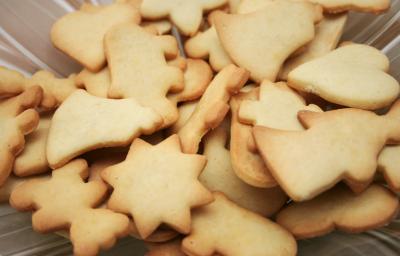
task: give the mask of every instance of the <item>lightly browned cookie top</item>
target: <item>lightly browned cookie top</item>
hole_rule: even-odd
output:
[[[105,35],[105,46],[106,54],[111,76],[111,85],[108,92],[109,98],[133,98],[143,105],[152,108],[163,117],[165,123],[170,124],[174,122],[178,117],[176,105],[166,98],[167,93],[179,92],[184,89],[184,78],[183,71],[177,67],[167,65],[166,59],[176,58],[178,54],[178,46],[175,38],[169,35],[161,36],[155,35],[148,32],[143,28],[133,23],[125,23],[114,27]]]
[[[222,45],[230,57],[237,65],[250,71],[252,80],[259,82],[265,79],[275,81],[282,64],[291,54],[309,42],[314,38],[314,24],[322,19],[322,13],[321,8],[308,2],[302,1],[288,1],[271,1],[267,7],[253,13],[236,15],[228,14],[222,12],[218,12],[213,15],[213,22]]]
[[[198,177],[206,163],[206,158],[201,155],[182,153],[178,135],[173,135],[155,146],[137,138],[132,144],[125,161],[105,169],[101,174],[102,178],[114,188],[107,205],[110,209],[132,215],[138,231],[143,240],[156,230],[158,226],[164,223],[182,233],[190,232],[191,216],[190,209],[209,203],[213,200],[212,194],[198,181]]]
[[[115,243],[117,238],[127,235],[129,231],[129,218],[125,215],[113,212],[107,209],[92,209],[100,204],[106,195],[107,191],[107,187],[103,182],[99,181],[84,182],[88,175],[88,167],[86,161],[82,159],[78,159],[71,162],[59,169],[53,171],[51,178],[44,178],[34,179],[26,182],[17,187],[12,193],[10,199],[10,204],[15,208],[19,210],[33,210],[35,211],[32,217],[32,225],[35,230],[41,232],[49,232],[57,230],[69,230],[70,234],[70,238],[73,244],[75,255],[97,255],[99,249],[107,249],[112,247]]]
[[[377,161],[379,153],[387,143],[400,143],[400,100],[394,104],[389,112],[383,116],[379,116],[372,112],[358,109],[347,108],[320,113],[307,111],[300,111],[298,115],[300,120],[307,130],[303,131],[289,131],[277,130],[259,126],[253,127],[253,134],[259,151],[276,180],[291,198],[296,201],[309,200],[332,187],[342,179],[354,190],[371,182],[377,169]]]
[[[0,103],[0,177],[0,186],[5,183],[12,170],[15,158],[23,149],[25,143],[24,136],[34,131],[39,123],[39,115],[34,108],[38,106],[42,98],[43,92],[41,88],[37,86],[34,86],[22,93],[11,98],[1,100]]]
[[[382,186],[378,185],[372,185],[360,194],[356,194],[342,184],[341,184],[309,201],[298,203],[293,202],[277,214],[277,222],[281,225],[289,230],[296,238],[301,239],[310,238],[326,234],[336,229],[352,233],[357,233],[382,226],[390,222],[397,214],[399,207],[399,201],[396,195],[392,193]]]

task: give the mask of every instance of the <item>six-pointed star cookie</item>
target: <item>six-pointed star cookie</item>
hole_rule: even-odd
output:
[[[134,220],[139,233],[144,238],[148,237],[160,224],[164,223],[182,233],[189,233],[191,224],[190,213],[191,208],[203,205],[214,201],[211,193],[203,187],[197,179],[206,164],[206,157],[199,155],[182,153],[178,135],[174,135],[154,146],[140,139],[136,139],[132,144],[129,152],[125,161],[119,164],[109,167],[102,172],[102,178],[114,188],[114,190],[108,203],[108,208],[118,212],[131,214]]]

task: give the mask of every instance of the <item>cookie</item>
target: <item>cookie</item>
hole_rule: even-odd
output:
[[[39,86],[43,89],[43,94],[40,106],[42,109],[49,110],[53,109],[66,99],[71,93],[77,89],[74,81],[75,77],[74,73],[67,78],[58,78],[54,76],[51,72],[43,70],[36,72],[32,77],[28,78],[23,75],[20,72],[1,67],[0,68],[0,99],[2,95],[1,90],[1,86],[13,87],[16,93],[18,91],[20,92],[34,86]],[[7,94],[2,96],[12,96],[10,91]]]
[[[115,243],[117,238],[127,235],[129,228],[129,219],[125,215],[113,212],[107,209],[92,209],[101,203],[107,192],[107,187],[102,182],[94,181],[85,183],[84,179],[88,176],[88,170],[86,161],[82,159],[77,159],[67,164],[61,168],[53,171],[51,178],[35,179],[24,183],[17,187],[12,193],[10,199],[10,204],[18,210],[23,211],[33,210],[32,223],[34,230],[44,233],[59,230],[69,230],[70,238],[74,248],[74,255],[97,255],[100,249],[107,249],[112,247]]]
[[[126,146],[142,133],[149,134],[162,124],[162,118],[156,113],[152,109],[143,107],[134,99],[106,99],[93,96],[83,90],[77,90],[60,106],[54,114],[48,137],[47,148],[47,159],[50,165],[53,169],[61,166],[80,154],[99,148],[109,147]]]
[[[110,73],[108,67],[104,68],[98,72],[92,72],[88,69],[84,69],[76,76],[75,81],[75,82],[79,87],[84,88],[91,94],[98,97],[107,98],[108,96],[108,92],[111,82],[111,78]]]
[[[111,75],[111,85],[108,92],[108,96],[112,98],[134,98],[142,105],[152,108],[164,118],[164,125],[171,124],[176,120],[178,115],[176,106],[166,98],[167,92],[178,92],[184,89],[184,79],[182,70],[178,68],[167,65],[166,57],[171,59],[177,57],[178,53],[178,48],[176,40],[173,36],[168,35],[162,36],[153,35],[134,23],[127,23],[115,26],[105,35],[105,46],[107,59]]]
[[[162,223],[166,224],[181,233],[188,233],[190,229],[190,209],[209,203],[213,200],[211,193],[203,187],[197,178],[207,162],[205,157],[200,155],[182,153],[178,135],[174,135],[154,146],[140,139],[134,140],[125,161],[104,170],[101,175],[103,179],[114,188],[107,205],[111,209],[115,211],[130,214],[133,218],[140,236],[145,239],[157,229]]]
[[[37,72],[30,78],[26,79],[25,83],[25,87],[27,88],[38,85],[43,89],[43,97],[41,102],[40,107],[47,110],[56,108],[60,104],[70,95],[74,92],[77,88],[75,84],[75,75],[73,74],[66,78],[58,78],[48,71],[42,70]]]
[[[385,179],[392,190],[396,192],[400,192],[400,145],[394,145],[392,146],[387,146],[383,149],[379,155],[378,162],[378,170],[383,172]]]
[[[285,130],[305,130],[297,117],[297,113],[302,110],[307,110],[317,112],[323,112],[317,105],[307,105],[304,99],[293,90],[288,87],[284,82],[273,83],[267,80],[266,80],[260,85],[259,98],[257,101],[251,100],[245,100],[241,103],[239,111],[239,120],[243,123],[260,126],[265,126],[271,128]]]
[[[242,0],[228,0],[229,7],[230,13],[236,13],[237,11],[237,9],[241,1]]]
[[[214,71],[218,72],[230,64],[232,64],[232,61],[229,56],[226,52],[221,44],[215,27],[213,25],[205,31],[197,33],[197,34],[186,41],[184,47],[186,53],[189,57],[196,58],[201,58],[208,59],[209,62]],[[210,22],[212,25],[212,13],[209,17]]]
[[[30,179],[28,178],[19,178],[12,175],[10,175],[7,180],[0,188],[0,204],[3,203],[8,203],[10,195],[15,188],[20,185],[24,182]]]
[[[185,59],[186,65],[184,72],[184,88],[181,92],[168,95],[168,99],[173,102],[179,103],[180,102],[196,100],[202,96],[211,81],[213,77],[213,73],[209,65],[205,61],[196,59]]]
[[[185,102],[178,107],[179,117],[177,121],[170,127],[168,129],[169,134],[173,134],[178,133],[181,128],[183,127],[194,111],[195,110],[198,103],[198,101],[192,101],[188,102]]]
[[[103,41],[105,35],[108,30],[115,25],[126,22],[140,23],[140,15],[138,10],[133,4],[120,2],[102,6],[92,6],[87,4],[79,10],[65,15],[54,23],[50,34],[52,43],[59,49],[77,61],[92,72],[98,72],[106,63]]]
[[[196,107],[194,111],[183,127],[179,130],[178,134],[181,140],[183,152],[188,153],[196,153],[202,137],[211,129],[217,127],[224,118],[229,109],[229,105],[227,104],[231,96],[237,93],[247,81],[249,75],[247,71],[234,65],[229,65],[219,72],[214,78],[207,88]]]
[[[25,79],[23,75],[20,73],[16,71],[11,70],[5,67],[0,66],[0,98],[5,98],[16,95],[24,91],[24,83]]]
[[[260,90],[256,88],[251,90],[248,92],[241,92],[233,97],[230,101],[231,112],[230,151],[232,168],[237,176],[242,180],[248,184],[255,187],[264,188],[273,187],[277,185],[277,183],[268,170],[263,160],[259,154],[250,150],[249,146],[249,142],[252,138],[252,126],[241,123],[238,116],[239,108],[241,104],[244,100],[256,100]]]
[[[225,146],[229,137],[230,122],[226,119],[221,125],[207,134],[204,138],[204,150],[203,154],[207,157],[207,164],[203,171],[199,177],[200,182],[211,191],[218,191],[222,192],[231,200],[240,206],[264,216],[271,216],[277,212],[286,202],[287,198],[284,192],[278,187],[269,189],[253,187],[244,182],[239,178],[236,175],[232,168],[231,161],[230,152]]]
[[[194,211],[192,219],[192,230],[189,236],[185,237],[182,243],[182,248],[184,252],[190,255],[210,256],[214,253],[233,256],[252,255],[296,255],[297,247],[296,242],[290,233],[275,223],[259,215],[238,206],[226,198],[222,193],[214,192],[215,201]]]
[[[293,57],[286,60],[282,68],[279,73],[279,78],[282,80],[287,80],[288,74],[294,69],[300,65],[307,62],[324,55],[335,49],[341,37],[345,25],[347,20],[347,14],[341,14],[339,15],[325,15],[322,21],[316,25],[315,38],[306,46],[306,50],[298,56]]]
[[[150,235],[145,239],[143,240],[139,233],[137,228],[133,221],[131,221],[131,223],[130,236],[131,236],[137,239],[142,240],[146,242],[161,243],[168,241],[177,237],[179,234],[178,232],[172,229],[167,227],[161,226],[158,228]]]
[[[171,21],[175,24],[182,34],[188,36],[193,36],[198,30],[201,24],[202,18],[202,13],[222,6],[227,3],[228,0],[208,0],[210,1],[196,0],[187,1],[173,0],[166,1],[162,0],[143,0],[141,5],[140,12],[143,18],[150,19],[158,19],[162,18],[169,17]]]
[[[34,131],[39,123],[39,114],[34,110],[40,103],[43,93],[42,89],[38,86],[34,86],[20,94],[11,98],[1,100],[0,103],[0,180],[0,186],[5,183],[12,170],[15,158],[23,150],[25,142],[24,136]]]
[[[378,50],[370,46],[359,44],[350,44],[341,47],[321,57],[303,64],[291,71],[288,76],[288,85],[298,90],[315,94],[328,101],[337,104],[345,106],[370,110],[375,110],[389,105],[399,96],[399,83],[392,77],[386,73],[389,68],[389,61],[387,57]]]
[[[295,51],[309,42],[314,38],[314,24],[322,19],[322,13],[321,8],[310,3],[301,1],[271,1],[267,7],[259,11],[247,14],[235,15],[218,12],[213,15],[213,22],[222,45],[225,50],[233,61],[237,65],[250,71],[252,80],[259,82],[265,79],[274,81],[284,61]],[[264,24],[262,27],[258,24]]]
[[[299,111],[298,118],[307,129],[306,131],[286,131],[257,126],[252,131],[259,151],[274,177],[289,196],[296,201],[302,201],[309,200],[332,187],[341,180],[345,180],[352,189],[352,185],[363,186],[371,182],[376,172],[378,155],[386,143],[400,143],[400,100],[391,109],[389,113],[383,116],[379,116],[372,112],[358,109],[347,108],[320,113],[307,111]]]
[[[366,0],[368,1],[362,0],[308,0],[314,3],[319,4],[323,7],[325,12],[331,13],[335,13],[349,11],[367,12],[372,13],[378,14],[384,12],[390,8],[390,0]]]
[[[50,170],[46,155],[46,151],[47,139],[50,127],[51,122],[52,114],[43,114],[40,118],[39,123],[36,130],[34,131],[25,138],[25,146],[21,154],[16,157],[13,168],[13,173],[17,176],[22,177],[34,175],[39,174],[46,172]]]
[[[344,185],[340,185],[309,201],[298,203],[291,203],[277,215],[277,223],[284,227],[298,239],[304,239],[324,235],[336,229],[346,232],[353,233],[359,233],[382,226],[388,223],[397,216],[399,205],[399,201],[396,195],[379,185],[372,185],[366,190],[360,194],[356,195]]]

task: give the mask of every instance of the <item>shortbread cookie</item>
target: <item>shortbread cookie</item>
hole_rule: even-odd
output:
[[[107,249],[112,247],[115,243],[117,238],[127,235],[129,230],[129,220],[127,216],[113,212],[107,209],[94,209],[104,198],[107,192],[107,187],[102,182],[94,181],[86,183],[83,181],[88,175],[88,170],[86,161],[82,159],[78,159],[71,162],[59,169],[52,171],[52,178],[47,178],[35,179],[24,183],[17,187],[12,193],[10,199],[10,204],[15,208],[21,211],[35,210],[35,212],[32,217],[32,225],[34,229],[39,232],[49,232],[57,230],[69,230],[71,241],[74,247],[74,255],[97,255],[99,249]]]
[[[206,163],[206,157],[199,155],[182,153],[178,135],[173,135],[159,144],[153,146],[140,139],[134,140],[125,161],[105,169],[102,173],[102,178],[114,188],[113,192],[107,204],[108,208],[124,213],[129,213],[133,218],[140,236],[145,240],[160,224],[164,223],[181,233],[187,234],[190,230],[190,209],[209,203],[213,200],[212,194],[202,186],[197,179]]]
[[[194,111],[183,127],[179,130],[178,134],[181,140],[183,152],[188,153],[196,153],[202,137],[211,129],[217,127],[224,118],[229,109],[229,105],[227,104],[231,96],[237,93],[247,81],[249,74],[246,70],[237,67],[233,65],[229,65],[222,70],[216,75],[199,101]]]
[[[138,10],[133,4],[121,2],[103,6],[97,6],[93,8],[87,7],[91,5],[86,4],[83,9],[65,15],[54,24],[51,31],[51,40],[56,47],[68,55],[93,72],[97,72],[106,64],[106,60],[104,52],[103,39],[107,31],[116,24],[127,22],[140,23],[140,15]]]
[[[297,247],[296,242],[290,233],[271,221],[259,215],[238,206],[226,198],[222,193],[214,192],[215,201],[194,211],[192,219],[192,232],[182,241],[182,247],[183,251],[190,255],[210,256],[214,253],[218,253],[232,256],[255,255],[273,256],[278,255],[296,255]]]
[[[357,195],[343,185],[340,185],[309,201],[298,203],[291,203],[277,215],[277,222],[288,230],[298,239],[310,238],[326,234],[336,229],[347,232],[354,233],[362,232],[382,226],[388,223],[397,216],[399,205],[399,201],[396,195],[379,185],[373,185],[363,192]]]
[[[218,12],[214,14],[213,21],[222,45],[230,57],[237,65],[250,71],[251,77],[254,81],[260,82],[265,79],[274,81],[284,61],[295,51],[309,42],[314,38],[314,24],[322,19],[322,12],[320,8],[308,2],[282,1],[271,1],[267,7],[259,11],[247,14],[235,15]]]
[[[281,186],[294,201],[302,201],[309,200],[332,187],[343,178],[351,188],[354,183],[357,187],[371,182],[376,171],[378,155],[387,142],[400,142],[400,100],[392,108],[389,113],[383,116],[379,116],[372,112],[358,109],[341,109],[321,113],[306,111],[300,111],[298,117],[307,130],[303,131],[286,131],[257,126],[253,129],[253,132],[257,147],[271,172]]]
[[[75,83],[80,87],[84,88],[91,94],[98,97],[107,98],[108,96],[108,91],[111,83],[111,79],[110,74],[108,67],[104,68],[98,72],[92,72],[88,69],[84,69],[77,75],[75,79]]]
[[[8,88],[8,92],[1,94],[1,86],[13,88],[14,92],[20,92],[29,88],[33,86],[40,86],[43,90],[43,94],[42,99],[40,103],[40,107],[47,110],[52,109],[56,107],[68,97],[71,93],[77,89],[77,88],[74,82],[75,77],[74,73],[67,78],[58,78],[54,76],[51,72],[43,70],[36,72],[31,78],[27,78],[17,71],[11,70],[6,68],[0,67],[0,99],[3,96],[12,96],[13,93]]]
[[[73,74],[66,78],[57,78],[49,71],[42,70],[37,72],[30,78],[26,79],[25,83],[25,87],[28,88],[33,86],[38,85],[43,89],[43,98],[41,102],[40,106],[45,109],[52,109],[56,107],[64,101],[68,96],[74,92],[77,88],[75,84],[75,75]]]
[[[178,103],[178,102],[189,101],[195,100],[201,97],[205,91],[213,77],[212,71],[209,65],[205,61],[196,59],[186,59],[186,67],[184,73],[184,88],[181,92],[168,95],[168,98],[170,101]]]
[[[297,113],[302,110],[306,110],[318,112],[323,112],[318,106],[311,104],[312,105],[307,105],[304,99],[293,90],[288,87],[284,82],[273,83],[267,80],[266,80],[260,85],[259,98],[257,101],[251,100],[245,100],[241,103],[239,113],[239,118],[241,122],[252,125],[265,126],[271,128],[285,130],[305,130],[297,117]]]
[[[11,98],[5,99],[0,101],[0,179],[0,186],[5,183],[6,180],[10,173],[11,173],[15,158],[23,150],[25,142],[24,136],[34,131],[39,123],[39,115],[34,108],[38,106],[42,98],[43,92],[41,88],[37,86],[35,86],[28,89],[24,92]]]
[[[20,73],[16,71],[11,70],[5,67],[0,66],[0,98],[4,98],[19,94],[20,93],[24,90],[24,84],[25,80],[24,76]]]
[[[345,106],[370,110],[378,109],[389,105],[399,96],[399,84],[395,79],[385,72],[389,70],[389,61],[387,57],[378,50],[370,46],[359,44],[350,44],[341,47],[321,57],[301,65],[289,73],[288,78],[288,84],[295,89],[315,94],[330,102]]]
[[[50,127],[51,122],[52,114],[43,114],[40,119],[37,129],[27,136],[25,140],[25,146],[21,154],[16,157],[13,168],[13,173],[19,177],[23,177],[42,173],[50,170],[46,155],[46,151],[47,139]]]
[[[230,64],[232,64],[232,61],[229,56],[226,52],[221,44],[216,31],[215,27],[213,25],[205,31],[197,33],[195,36],[186,41],[184,47],[187,55],[193,58],[204,58],[208,59],[210,64],[214,71],[219,71]],[[209,17],[209,22],[212,24],[212,20],[213,12]]]
[[[199,179],[209,190],[222,192],[231,200],[240,206],[264,216],[270,216],[274,214],[285,204],[287,197],[283,191],[278,187],[269,189],[261,188],[257,188],[249,185],[238,178],[232,168],[230,154],[229,150],[225,148],[227,141],[230,127],[230,123],[226,119],[220,126],[212,131],[204,137],[204,154],[207,158],[207,164],[200,176]]]
[[[235,96],[230,100],[231,114],[231,126],[230,147],[231,161],[232,167],[238,177],[248,184],[256,187],[263,188],[273,187],[277,185],[277,183],[268,170],[264,162],[259,154],[252,151],[248,148],[249,142],[252,138],[252,128],[250,125],[242,124],[239,120],[238,114],[241,103],[245,100],[256,100],[260,90],[257,88],[244,93],[242,92]]]
[[[146,21],[141,23],[141,26],[147,27],[151,26],[155,28],[157,32],[158,35],[162,35],[170,33],[170,32],[172,28],[172,24],[167,20],[161,20],[159,21]]]
[[[378,168],[384,175],[385,179],[390,187],[393,191],[400,192],[400,145],[394,145],[392,146],[387,146],[383,149],[379,155],[378,162]]]
[[[58,108],[53,117],[48,138],[47,147],[47,160],[52,168],[58,168],[80,154],[99,148],[122,146],[128,145],[134,138],[138,137],[142,133],[149,134],[155,131],[155,129],[161,125],[162,121],[161,117],[151,109],[143,107],[134,99],[105,99],[93,96],[83,90],[77,90]]]
[[[368,12],[378,14],[384,12],[390,8],[390,0],[307,0],[314,3],[319,4],[324,8],[324,11],[331,13],[336,13],[340,12],[351,11]]]
[[[347,14],[341,14],[339,15],[325,15],[323,20],[316,26],[315,38],[306,46],[306,50],[298,56],[293,57],[286,60],[279,74],[279,78],[283,80],[287,80],[288,74],[294,69],[300,65],[307,62],[324,55],[335,49],[338,43],[343,32],[344,27],[347,20]]]
[[[90,165],[88,181],[98,181],[102,182],[108,186],[109,186],[101,177],[101,172],[105,169],[113,165],[115,165],[123,161],[126,157],[126,152],[112,152],[112,151],[105,154],[99,154],[97,159]],[[171,229],[163,227],[160,227],[155,231],[148,237],[147,237],[145,241],[150,242],[162,242],[170,240],[178,236],[177,232]],[[138,239],[142,239],[139,234],[136,226],[134,222],[130,219],[130,230],[129,235]],[[106,208],[106,204],[104,204],[99,207]]]
[[[169,17],[171,21],[175,24],[182,33],[187,36],[193,36],[198,30],[201,24],[202,18],[202,13],[219,7],[227,3],[228,0],[193,0],[189,1],[173,0],[166,1],[164,0],[143,0],[140,10],[142,17],[149,19],[158,19],[166,17]]]
[[[195,110],[198,103],[198,101],[191,101],[189,102],[185,102],[179,106],[178,110],[179,114],[179,118],[178,119],[168,130],[169,134],[173,134],[178,133],[181,128],[183,127],[194,111]]]
[[[163,117],[164,123],[170,124],[177,120],[178,115],[176,106],[166,98],[167,92],[180,92],[184,87],[184,79],[182,70],[176,67],[168,66],[165,58],[175,58],[178,54],[178,46],[175,38],[169,35],[165,36],[161,36],[153,35],[134,23],[128,23],[115,26],[106,34],[105,39],[106,54],[112,79],[108,94],[112,98],[134,98],[142,105],[152,108]]]

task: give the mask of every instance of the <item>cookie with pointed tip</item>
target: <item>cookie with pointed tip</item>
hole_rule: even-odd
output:
[[[103,40],[106,33],[110,28],[118,24],[128,22],[139,24],[141,18],[138,10],[135,5],[128,2],[124,3],[120,2],[108,5],[100,6],[94,6],[87,4],[79,10],[67,14],[55,22],[51,30],[51,40],[55,47],[59,49],[93,72],[99,71],[106,63]]]
[[[74,249],[74,255],[97,255],[100,249],[109,249],[115,244],[116,239],[127,235],[129,231],[129,220],[127,216],[112,211],[107,209],[92,209],[102,202],[107,193],[107,186],[103,183],[98,181],[84,182],[88,175],[88,170],[86,161],[82,159],[77,159],[67,164],[61,168],[53,171],[51,178],[34,179],[24,183],[17,187],[12,193],[10,199],[10,204],[18,210],[23,211],[33,210],[32,223],[34,230],[44,233],[59,230],[68,230]]]
[[[108,92],[108,96],[112,98],[134,98],[142,105],[152,108],[163,117],[165,125],[173,123],[178,117],[177,109],[174,103],[168,100],[166,96],[168,92],[178,92],[184,89],[184,80],[183,71],[177,67],[169,66],[166,61],[166,58],[175,58],[178,54],[178,48],[176,39],[172,36],[168,35],[162,36],[151,34],[141,27],[133,23],[127,23],[115,26],[105,35],[105,44],[106,54],[111,76],[111,85]]]
[[[222,6],[227,3],[228,0],[193,0],[189,1],[173,0],[166,1],[162,0],[143,0],[140,10],[142,17],[148,19],[158,19],[162,18],[169,17],[170,19],[184,35],[189,36],[193,36],[198,30],[201,24],[203,12],[212,10]]]
[[[255,187],[264,188],[273,187],[277,185],[275,180],[270,173],[260,155],[256,152],[250,150],[249,142],[252,138],[252,126],[239,122],[239,107],[244,100],[256,100],[260,91],[257,87],[247,92],[241,92],[230,99],[231,115],[231,123],[230,150],[232,167],[237,176],[242,180],[248,184]]]
[[[137,239],[142,240],[146,242],[151,242],[160,243],[168,241],[175,238],[175,237],[180,236],[178,232],[168,227],[162,226],[158,228],[150,235],[145,239],[141,237],[135,224],[132,220],[131,222],[131,226],[130,235],[131,236]]]
[[[186,59],[186,67],[184,71],[184,88],[181,92],[168,95],[168,99],[173,102],[180,103],[178,102],[190,101],[195,100],[201,97],[205,91],[213,77],[213,73],[209,65],[205,61],[196,59]]]
[[[237,93],[241,89],[248,79],[249,74],[245,69],[239,68],[232,64],[226,67],[216,75],[200,99],[194,111],[183,127],[179,130],[178,134],[181,140],[183,152],[188,153],[196,153],[198,149],[201,139],[209,130],[218,126],[223,120],[229,109],[228,103],[231,96]]]
[[[315,38],[307,45],[305,51],[300,54],[300,55],[292,57],[286,60],[279,74],[279,78],[282,80],[287,80],[288,74],[294,69],[300,65],[307,62],[324,55],[335,49],[342,35],[344,27],[346,23],[347,19],[347,14],[341,14],[339,15],[325,15],[323,20],[319,23],[316,26]]]
[[[260,85],[259,98],[257,101],[249,100],[245,100],[241,103],[239,111],[239,118],[241,122],[255,126],[265,126],[271,128],[285,130],[305,130],[297,117],[297,113],[302,110],[306,110],[318,112],[323,112],[317,105],[307,105],[303,98],[283,82],[273,83],[267,80],[266,80]]]
[[[287,201],[287,197],[283,191],[278,187],[269,189],[263,188],[259,188],[249,185],[238,178],[232,168],[230,153],[226,146],[229,133],[230,123],[227,119],[222,124],[204,137],[204,154],[207,158],[207,164],[199,178],[200,182],[211,191],[218,191],[222,192],[231,200],[240,206],[264,216],[271,216],[277,212]]]
[[[360,194],[355,194],[344,185],[340,185],[309,201],[298,203],[292,202],[277,215],[277,223],[284,227],[298,239],[305,239],[324,235],[331,232],[336,229],[346,232],[353,233],[359,233],[385,225],[398,215],[399,201],[396,195],[392,193],[382,186],[378,185],[372,185]]]
[[[213,12],[209,16],[209,21],[212,26],[203,32],[200,32],[186,41],[184,47],[186,53],[189,57],[196,58],[203,58],[208,59],[210,64],[214,71],[219,71],[230,64],[232,64],[232,61],[229,56],[224,49],[220,42],[217,32],[215,28],[212,24],[212,20]]]
[[[37,129],[30,134],[25,138],[25,146],[21,154],[16,157],[13,168],[13,172],[16,176],[23,177],[27,176],[34,175],[46,172],[50,170],[46,155],[46,151],[47,139],[50,127],[51,122],[52,114],[43,114],[40,118],[39,123]]]
[[[386,73],[389,68],[389,61],[387,57],[378,50],[368,45],[356,44],[350,44],[341,47],[321,57],[303,64],[291,71],[288,76],[288,85],[298,90],[313,93],[330,102],[345,106],[370,110],[375,110],[389,105],[398,97],[400,89],[399,83],[391,76]]]
[[[233,256],[252,255],[263,255],[267,256],[278,255],[296,255],[297,247],[296,241],[290,233],[275,223],[259,215],[238,206],[226,198],[222,193],[214,192],[215,201],[194,211],[192,219],[192,230],[189,236],[185,237],[182,243],[182,248],[184,252],[190,255],[210,256],[216,253]]]
[[[325,12],[332,13],[336,13],[350,11],[367,12],[377,14],[383,13],[390,8],[390,0],[308,0],[314,3],[319,4],[323,7]]]
[[[115,211],[130,214],[133,218],[140,236],[145,239],[163,223],[173,228],[179,232],[187,234],[190,230],[190,209],[212,202],[213,198],[210,192],[197,180],[206,163],[206,157],[199,155],[182,153],[178,135],[174,135],[154,146],[140,139],[136,139],[132,144],[125,161],[104,170],[101,175],[104,180],[114,188],[107,206]]]
[[[83,90],[77,90],[60,106],[54,114],[48,137],[46,153],[48,162],[52,168],[58,168],[77,156],[84,153],[98,148],[124,146],[128,145],[134,139],[142,134],[149,134],[155,131],[162,123],[162,119],[154,110],[141,106],[135,99],[106,99],[93,96]]]
[[[0,66],[0,98],[6,98],[20,93],[23,92],[25,79],[23,75],[17,71],[11,70],[5,67]]]
[[[385,116],[379,116],[372,112],[358,109],[348,108],[319,113],[307,111],[300,111],[297,117],[308,130],[302,131],[286,131],[257,126],[253,130],[253,135],[258,149],[269,169],[280,185],[293,200],[298,201],[309,200],[332,187],[341,180],[346,181],[351,188],[354,183],[357,189],[363,184],[367,184],[372,181],[376,171],[378,155],[386,143],[400,143],[400,101],[398,101]]]
[[[386,181],[391,189],[396,192],[400,191],[400,145],[393,145],[391,146],[386,146],[379,155],[378,162],[378,170],[383,172]]]
[[[321,8],[308,2],[298,1],[271,1],[267,8],[248,14],[228,14],[221,12],[216,12],[213,17],[213,22],[222,45],[225,50],[233,61],[237,65],[250,71],[251,77],[254,81],[260,82],[265,79],[274,81],[284,61],[295,51],[309,42],[314,38],[314,24],[322,19],[322,13]]]
[[[34,110],[39,104],[42,98],[43,92],[41,88],[37,86],[35,86],[26,90],[22,93],[11,98],[1,100],[0,103],[0,180],[0,186],[5,183],[12,170],[15,158],[23,150],[25,143],[24,136],[34,131],[39,123],[39,114]]]

